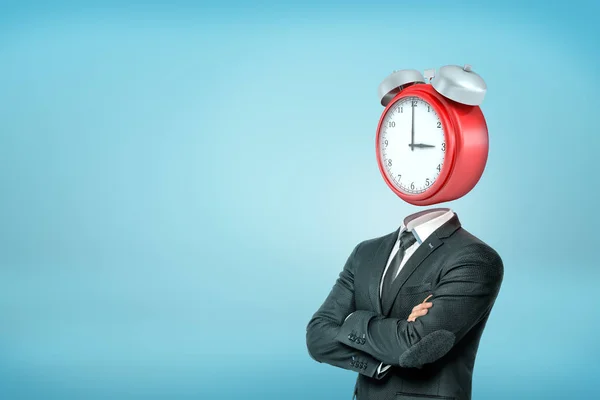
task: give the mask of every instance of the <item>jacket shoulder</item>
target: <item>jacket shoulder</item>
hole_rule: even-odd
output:
[[[486,264],[501,271],[503,270],[503,263],[501,257],[497,251],[488,244],[465,229],[461,227],[452,235],[445,239],[447,244],[455,249],[453,252],[455,260],[453,261],[466,262],[474,262]]]
[[[378,249],[381,244],[387,240],[391,240],[396,233],[396,230],[391,232],[374,238],[367,239],[360,242],[357,246],[360,252],[365,251],[374,251]]]

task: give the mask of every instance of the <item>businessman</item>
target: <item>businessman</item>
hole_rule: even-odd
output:
[[[476,354],[481,336],[500,288],[503,277],[503,264],[496,251],[461,227],[458,217],[451,209],[439,208],[424,211],[408,216],[397,230],[384,236],[359,243],[352,252],[327,298],[308,323],[306,337],[309,354],[317,361],[359,373],[353,395],[359,400],[422,400],[426,399],[471,400],[472,375]]]

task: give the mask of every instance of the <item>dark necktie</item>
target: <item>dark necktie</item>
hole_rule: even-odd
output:
[[[399,244],[399,248],[395,255],[391,261],[389,266],[385,274],[384,279],[381,296],[382,300],[388,295],[398,271],[406,250],[412,246],[416,241],[416,239],[412,232],[406,230],[400,235]]]

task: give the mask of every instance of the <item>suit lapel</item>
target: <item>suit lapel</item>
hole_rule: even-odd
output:
[[[443,239],[448,237],[461,226],[456,213],[453,217],[441,226],[428,237],[416,250],[401,269],[393,283],[390,293],[392,298],[384,304],[383,315],[388,315],[391,309],[398,292],[417,268],[440,246],[443,244]],[[392,247],[390,246],[385,260],[383,263],[382,271],[387,263],[387,257],[391,251]],[[397,238],[398,231],[394,237]]]
[[[383,302],[383,315],[388,315],[392,307],[395,298],[398,292],[415,270],[422,264],[424,260],[440,246],[444,243],[435,235],[431,235],[426,241],[422,243],[412,255],[401,269],[391,287],[388,301]]]
[[[379,290],[382,277],[390,254],[399,234],[400,228],[397,229],[397,230],[383,237],[379,246],[375,252],[370,262],[371,268],[370,267],[369,286],[369,296],[376,312],[381,315],[382,309]]]

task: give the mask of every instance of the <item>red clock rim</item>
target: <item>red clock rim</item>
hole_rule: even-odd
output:
[[[377,127],[376,138],[376,156],[379,169],[386,183],[392,190],[395,194],[404,199],[415,201],[421,201],[429,198],[436,194],[444,185],[447,180],[454,165],[455,151],[456,147],[454,129],[454,125],[444,108],[448,105],[445,105],[435,96],[420,87],[427,84],[419,84],[407,88],[394,97],[386,107],[382,113]],[[438,177],[432,186],[422,193],[414,194],[404,192],[397,188],[391,180],[382,164],[380,153],[380,144],[381,128],[383,121],[389,110],[395,103],[407,97],[419,97],[432,106],[440,118],[444,132],[446,147],[446,152],[442,169]]]

